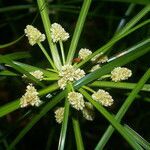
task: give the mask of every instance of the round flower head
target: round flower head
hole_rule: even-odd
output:
[[[58,81],[58,85],[61,89],[65,89],[65,87],[68,81],[74,82],[72,81],[78,80],[84,76],[85,76],[85,72],[83,70],[74,68],[72,65],[65,65],[63,66],[62,67],[60,73],[59,71],[59,76],[61,77]]]
[[[31,25],[27,25],[24,31],[26,36],[28,37],[29,43],[29,44],[33,46],[34,45],[39,42],[41,42],[45,40],[45,35],[43,34],[36,28]]]
[[[98,64],[94,66],[93,66],[90,71],[91,72],[92,72],[100,68],[101,68],[99,64]]]
[[[85,106],[82,111],[83,117],[88,120],[91,121],[95,120],[94,119],[94,114],[95,116],[94,112],[94,108],[92,104],[88,102],[85,102]]]
[[[43,72],[39,70],[37,70],[29,73],[32,75],[37,79],[41,81],[43,80]],[[21,77],[25,78],[28,76],[24,75]]]
[[[51,30],[50,28],[52,40],[54,43],[60,41],[66,41],[69,37],[69,33],[67,33],[61,25],[57,23],[53,23],[51,26]]]
[[[55,116],[56,122],[60,124],[61,123],[62,123],[64,115],[64,107],[60,107],[56,110],[55,110],[54,114],[55,112]]]
[[[39,99],[38,94],[39,94],[35,88],[32,84],[29,84],[26,88],[26,93],[21,97],[20,101],[20,105],[21,107],[25,107],[29,105],[33,106],[37,106],[37,107],[43,102]]]
[[[68,94],[68,100],[72,107],[78,110],[83,110],[83,109],[85,106],[83,96],[81,93],[75,92],[71,92],[69,93]]]
[[[88,56],[92,54],[92,50],[91,52],[90,50],[85,48],[81,48],[79,52],[79,58],[83,59],[83,60],[87,58]]]
[[[111,95],[107,92],[105,90],[99,89],[98,91],[93,94],[92,93],[92,98],[96,101],[100,103],[104,106],[111,106],[113,104],[113,100]]]
[[[132,72],[132,71],[127,68],[123,67],[116,67],[116,68],[112,70],[111,75],[111,77],[112,81],[116,82],[128,79],[130,76],[131,78]]]

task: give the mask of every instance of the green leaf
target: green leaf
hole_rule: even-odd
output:
[[[83,26],[85,22],[86,17],[89,10],[89,8],[91,4],[91,1],[93,0],[84,0],[79,16],[76,26],[73,36],[69,50],[66,63],[69,64],[67,63],[71,63],[75,53],[75,51],[77,47],[78,42],[83,28]]]
[[[19,76],[17,74],[13,72],[8,70],[5,70],[0,72],[0,76]]]
[[[127,98],[124,103],[119,110],[116,116],[115,117],[115,118],[119,123],[131,105],[135,99],[137,95],[140,90],[144,85],[146,82],[150,77],[150,69],[148,69],[148,70],[139,81],[135,87]],[[96,147],[96,150],[98,150],[103,149],[103,148],[111,136],[114,130],[114,128],[110,125],[107,129],[102,137]]]
[[[18,99],[14,101],[6,104],[0,107],[0,117],[2,117],[13,111],[18,110],[16,109],[20,108],[20,103],[19,99]],[[44,89],[37,91],[39,92],[39,96],[42,96],[46,94],[54,91],[58,89],[58,87],[57,83],[55,83],[45,88],[42,88]]]
[[[123,82],[119,82],[105,81],[96,81],[90,84],[89,85],[89,86],[94,87],[105,87],[110,88],[125,89],[131,89],[131,90],[135,88],[136,84],[137,83],[131,83]],[[141,91],[145,91],[150,92],[150,84],[145,84],[141,90]]]
[[[80,126],[78,119],[79,118],[74,118],[73,116],[72,121],[74,131],[75,137],[76,142],[77,150],[84,150],[84,146],[81,133]]]
[[[83,89],[79,89],[80,93],[82,93],[87,100],[93,104],[93,107],[94,105],[96,109],[109,121],[113,126],[122,136],[132,147],[133,149],[138,150],[142,150],[141,146],[137,143],[135,141],[128,133],[123,127],[122,125],[118,123],[110,113],[100,104],[92,99],[90,95],[84,90]]]
[[[33,66],[19,62],[15,61],[13,61],[14,63],[15,64],[19,66],[28,72],[32,72],[38,70],[42,71],[44,74],[46,76],[52,80],[58,80],[58,78],[59,78],[57,73],[51,72],[41,68]]]
[[[150,143],[147,141],[142,137],[135,131],[127,125],[124,125],[125,128],[129,134],[133,136],[136,141],[146,150],[150,150]]]
[[[83,85],[90,83],[90,82],[95,80],[96,79],[100,78],[101,76],[105,75],[110,72],[111,72],[112,69],[119,66],[122,66],[134,60],[150,51],[149,47],[150,45],[150,38],[147,39],[143,41],[138,44],[137,44],[129,49],[128,48],[128,53],[120,57],[105,65],[93,72],[87,75],[76,82],[75,85],[77,88],[82,86]]]
[[[61,130],[59,141],[58,150],[64,150],[65,144],[66,135],[68,122],[69,112],[69,103],[67,97],[65,103],[64,117],[62,125]]]

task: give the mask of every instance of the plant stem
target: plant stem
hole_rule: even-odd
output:
[[[59,41],[59,43],[61,51],[62,56],[63,66],[65,63],[65,58],[63,45],[62,41]]]
[[[77,150],[84,150],[84,147],[81,134],[79,122],[77,118],[72,118],[73,127],[76,141]]]
[[[38,45],[42,51],[49,62],[51,66],[55,69],[56,69],[56,68],[52,60],[45,49],[41,43],[38,43]]]

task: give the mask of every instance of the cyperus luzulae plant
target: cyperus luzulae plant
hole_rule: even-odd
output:
[[[115,33],[111,40],[103,46],[97,50],[89,50],[86,46],[78,51],[76,51],[79,40],[92,0],[84,0],[75,29],[74,34],[72,35],[68,33],[66,29],[56,22],[52,23],[49,18],[47,6],[44,0],[38,0],[37,2],[45,31],[45,34],[40,32],[36,27],[36,25],[27,25],[24,30],[25,34],[28,39],[28,41],[31,46],[38,45],[40,50],[42,51],[45,58],[49,64],[49,68],[40,68],[15,61],[14,57],[0,55],[0,62],[9,65],[21,74],[23,81],[25,81],[26,87],[24,94],[20,98],[15,101],[0,107],[0,117],[4,116],[17,109],[23,109],[26,107],[34,109],[38,106],[40,110],[24,128],[6,149],[13,149],[14,147],[35,124],[53,108],[55,109],[53,115],[56,121],[61,126],[60,139],[59,137],[58,149],[60,150],[64,149],[65,145],[68,123],[69,125],[68,119],[72,119],[72,124],[76,141],[77,149],[84,149],[80,127],[80,118],[84,118],[88,121],[93,121],[95,116],[95,111],[97,110],[106,118],[110,125],[100,140],[96,147],[97,150],[102,149],[104,147],[111,136],[114,130],[118,131],[121,135],[130,145],[134,149],[141,149],[149,147],[149,143],[141,138],[130,129],[122,123],[120,123],[122,118],[136,97],[136,96],[140,90],[149,91],[149,89],[143,87],[150,76],[150,70],[149,68],[137,84],[127,83],[122,88],[127,89],[131,89],[132,91],[127,98],[116,115],[112,115],[106,108],[112,106],[115,102],[115,97],[112,97],[108,90],[104,88],[122,84],[124,83],[120,82],[126,80],[134,75],[130,69],[123,66],[128,63],[149,52],[150,38],[145,39],[134,46],[113,57],[109,57],[105,54],[112,49],[110,48],[121,39],[147,24],[150,22],[150,20],[142,21],[144,22],[138,24],[139,20],[148,13],[150,9],[150,5],[145,6],[140,12],[123,27]],[[72,39],[68,51],[64,47],[65,42],[70,38]],[[47,41],[50,49],[45,49],[43,45]],[[50,96],[47,102],[41,99],[46,96]],[[86,63],[90,63],[87,68]]]

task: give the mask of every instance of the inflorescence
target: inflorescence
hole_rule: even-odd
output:
[[[83,117],[91,122],[94,118],[94,109],[93,105],[89,102],[87,102],[83,95],[80,93],[74,90],[73,87],[74,82],[82,78],[86,75],[85,71],[81,69],[76,67],[76,65],[72,64],[65,64],[65,60],[64,59],[64,63],[59,70],[57,70],[59,78],[57,82],[59,87],[61,90],[65,90],[66,86],[70,83],[72,85],[72,89],[68,93],[67,97],[68,101],[72,107],[73,108],[77,110],[82,112]],[[39,97],[39,93],[38,92],[32,84],[30,84],[26,87],[26,91],[25,93],[20,100],[20,106],[22,107],[26,107],[30,105],[33,106],[39,106],[43,103],[42,102]],[[95,91],[92,89],[89,91],[92,92],[91,97],[93,100],[106,107],[108,107],[112,105],[114,101],[111,95],[106,91],[102,89],[97,89],[99,90]],[[57,23],[53,23],[51,26],[50,31],[51,38],[54,43],[61,42],[59,43],[66,41],[69,37],[69,35],[61,25]],[[127,68],[123,67],[117,67],[113,69],[109,75],[106,75],[107,78],[113,80],[111,81],[117,82],[122,81],[127,79],[132,76],[132,71]],[[29,43],[32,46],[41,42],[45,40],[45,35],[40,32],[40,31],[31,25],[27,25],[25,30],[24,30],[27,37],[28,37]],[[102,63],[107,63],[108,59],[108,57],[102,53],[95,55],[91,60],[91,63],[93,63],[93,65],[90,70],[86,71],[88,72],[92,72],[96,70],[101,68]],[[88,56],[92,55],[92,51],[86,48],[81,48],[78,53],[78,57],[81,61],[85,60],[89,57]],[[64,115],[64,111],[65,109],[64,107],[60,107],[55,110],[55,118],[57,123],[62,123]],[[37,79],[41,81],[42,81],[44,77],[44,73],[40,70],[30,72],[31,76],[32,75]],[[27,78],[26,75],[23,75],[23,78]]]

